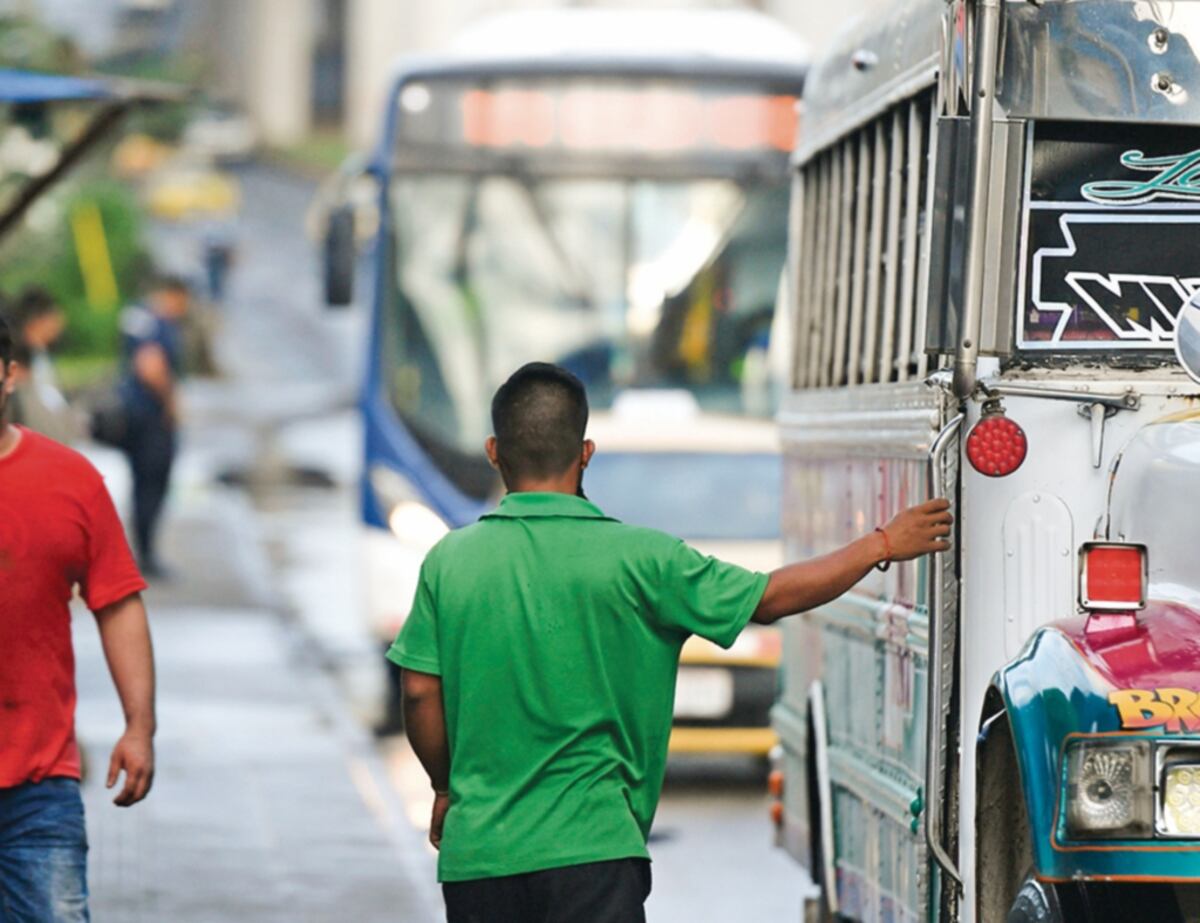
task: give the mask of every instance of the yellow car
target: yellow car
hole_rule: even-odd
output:
[[[188,165],[184,166],[169,166],[149,181],[145,191],[145,199],[149,212],[160,219],[177,221],[192,218],[223,218],[234,214],[240,206],[240,188],[234,179],[208,167]]]

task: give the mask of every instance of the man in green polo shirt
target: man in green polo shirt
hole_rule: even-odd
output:
[[[445,537],[425,558],[411,614],[387,657],[402,667],[407,734],[436,791],[430,837],[440,849],[439,868],[450,923],[626,923],[643,920],[650,882],[647,842],[665,770],[678,658],[685,639],[695,633],[728,648],[750,620],[765,623],[823,604],[848,590],[876,564],[942,550],[952,522],[946,501],[934,500],[901,513],[884,527],[824,557],[760,574],[702,555],[670,535],[617,522],[583,497],[583,473],[596,448],[585,436],[588,412],[585,388],[573,375],[555,366],[535,362],[521,368],[497,391],[492,406],[494,432],[485,449],[509,491],[495,511]]]

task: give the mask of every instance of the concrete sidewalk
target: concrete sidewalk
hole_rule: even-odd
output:
[[[299,229],[312,189],[253,167],[246,179],[239,258],[215,341],[224,377],[184,384],[185,427],[166,514],[163,557],[176,579],[147,593],[159,673],[158,767],[155,787],[146,801],[130,809],[116,809],[103,785],[109,753],[124,726],[90,614],[77,616],[78,733],[91,769],[84,788],[91,848],[89,859],[93,917],[98,923],[224,923],[247,921],[424,922],[443,918],[431,850],[408,820],[370,739],[349,711],[326,669],[330,657],[291,619],[280,575],[265,551],[279,536],[267,534],[247,495],[217,484],[220,473],[262,465],[263,452],[276,450],[278,429],[301,408],[349,400],[354,374],[351,346],[362,341],[355,312],[321,312],[312,248]],[[196,230],[186,225],[156,224],[151,238],[159,265],[189,274],[200,248]],[[122,507],[129,488],[123,458],[92,452]],[[350,600],[333,598],[330,618],[353,619]]]
[[[159,673],[158,775],[150,798],[132,809],[116,809],[103,785],[109,751],[124,726],[91,617],[84,611],[75,619],[79,690],[78,731],[90,769],[84,792],[88,816],[93,917],[97,922],[214,923],[229,921],[427,921],[441,918],[431,852],[406,819],[370,740],[348,713],[301,634],[278,613],[252,515],[241,495],[223,489],[179,486],[165,537],[167,558],[178,570],[178,580],[148,592]]]

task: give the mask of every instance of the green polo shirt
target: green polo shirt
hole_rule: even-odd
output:
[[[502,876],[589,862],[647,856],[646,842],[660,795],[672,718],[677,665],[682,644],[693,632],[728,648],[746,625],[762,596],[768,577],[703,555],[668,534],[619,523],[582,498],[557,493],[515,493],[477,523],[448,534],[425,558],[412,611],[387,657],[404,668],[441,676],[451,757],[450,800],[439,856],[439,881],[457,881]]]

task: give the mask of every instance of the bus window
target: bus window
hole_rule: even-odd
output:
[[[483,469],[482,443],[490,431],[489,397],[512,369],[529,360],[561,363],[584,379],[596,407],[609,405],[618,389],[635,387],[687,387],[703,408],[737,413],[770,411],[757,400],[748,407],[742,380],[747,355],[765,350],[786,229],[782,183],[749,187],[721,178],[674,181],[438,175],[401,176],[391,188],[393,284],[385,321],[387,392],[397,412],[434,458],[453,461],[444,472],[463,490],[480,499],[494,488],[493,476]],[[465,464],[459,455],[474,457],[476,464]]]

